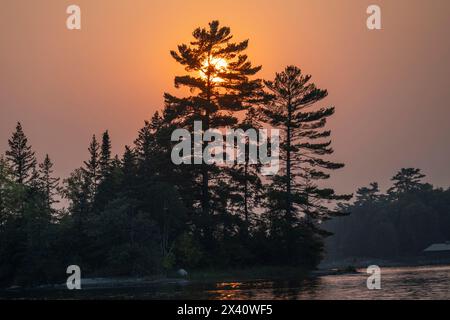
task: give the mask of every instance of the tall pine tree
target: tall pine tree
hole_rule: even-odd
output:
[[[196,28],[192,34],[194,38],[190,45],[180,44],[177,51],[171,51],[172,57],[185,68],[187,74],[175,77],[175,88],[186,87],[191,91],[192,95],[183,98],[179,98],[169,94],[165,93],[166,112],[173,115],[172,124],[185,128],[193,133],[194,121],[201,121],[203,130],[216,129],[236,125],[238,121],[233,112],[240,111],[246,108],[259,98],[262,86],[261,80],[251,78],[262,68],[259,66],[253,67],[244,51],[248,48],[248,40],[240,42],[232,42],[232,36],[230,28],[220,26],[218,21],[212,21],[207,28]],[[217,181],[220,170],[216,165],[202,163],[189,168],[190,172],[194,175],[192,183],[194,187],[191,193],[196,198],[193,204],[193,211],[200,211],[202,218],[200,229],[207,237],[211,237],[213,222],[211,218],[214,206],[211,202],[212,194],[217,187]],[[207,146],[203,142],[202,151]],[[195,162],[193,157],[191,163]]]
[[[315,108],[316,103],[327,97],[327,91],[319,89],[312,83],[310,83],[311,76],[302,74],[300,69],[294,66],[289,66],[282,72],[276,74],[274,81],[265,81],[266,86],[273,96],[273,100],[263,111],[265,117],[269,124],[281,130],[280,157],[282,162],[281,174],[274,178],[274,184],[271,193],[277,200],[285,214],[285,218],[289,221],[296,221],[302,214],[308,219],[319,222],[333,214],[338,213],[323,202],[351,199],[351,195],[338,195],[332,188],[321,188],[316,181],[329,179],[330,171],[342,168],[344,164],[329,161],[326,157],[333,153],[330,139],[331,131],[324,129],[328,118],[334,114],[335,107]]]
[[[302,264],[313,268],[320,262],[324,246],[324,237],[330,234],[320,227],[320,223],[334,215],[342,214],[339,208],[332,208],[332,201],[350,200],[351,195],[338,195],[333,189],[320,187],[319,181],[328,180],[330,171],[342,168],[343,164],[333,162],[327,159],[333,152],[329,138],[332,132],[324,129],[328,117],[334,114],[334,107],[316,108],[316,103],[327,97],[327,91],[318,89],[313,83],[309,83],[311,76],[302,74],[299,68],[289,65],[283,72],[276,74],[274,81],[264,81],[272,97],[272,101],[263,110],[264,117],[269,124],[281,130],[280,143],[280,172],[272,178],[272,182],[268,188],[268,198],[266,203],[270,237],[276,246],[276,250],[279,261],[286,263]]]

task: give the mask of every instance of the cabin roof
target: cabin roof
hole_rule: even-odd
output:
[[[447,243],[439,243],[433,244],[428,247],[423,251],[425,252],[429,252],[446,251],[450,251],[450,242],[445,242]]]

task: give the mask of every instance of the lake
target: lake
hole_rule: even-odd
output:
[[[424,266],[422,267],[391,267],[381,268],[381,290],[368,290],[366,284],[368,276],[363,269],[357,274],[315,276],[305,279],[277,281],[267,280],[259,280],[227,282],[201,282],[175,281],[163,284],[159,283],[113,288],[86,288],[74,291],[49,289],[43,289],[24,292],[19,291],[9,292],[0,292],[0,298],[75,299],[214,299],[319,299],[331,299],[335,300],[352,299],[450,299],[450,266]]]

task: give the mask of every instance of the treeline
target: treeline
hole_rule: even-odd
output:
[[[330,259],[361,258],[370,258],[389,259],[415,257],[423,255],[423,250],[433,243],[442,243],[450,240],[450,189],[435,188],[431,185],[423,182],[425,176],[420,169],[410,168],[403,168],[392,179],[393,184],[385,194],[381,193],[377,183],[371,183],[370,186],[358,189],[354,204],[345,206],[341,209],[351,212],[351,215],[338,219],[333,219],[326,223],[326,229],[335,234],[327,240],[328,244],[327,248]]]
[[[53,176],[51,159],[47,156],[40,166],[20,124],[9,141],[9,149],[1,160],[0,185],[0,280],[1,284],[48,282],[64,277],[67,265],[79,264],[84,275],[144,275],[162,273],[179,267],[199,269],[245,267],[259,265],[291,265],[313,269],[322,258],[325,237],[330,234],[320,227],[321,222],[339,213],[329,203],[350,199],[350,195],[338,195],[332,188],[319,188],[319,182],[328,179],[331,171],[342,168],[343,164],[328,161],[332,151],[329,130],[325,129],[327,119],[334,114],[334,107],[317,108],[315,104],[327,96],[327,91],[319,89],[295,66],[288,67],[271,82],[253,78],[261,68],[252,66],[245,52],[249,41],[233,43],[230,29],[213,20],[206,29],[198,28],[193,33],[193,41],[171,52],[173,58],[185,68],[187,74],[175,77],[175,87],[189,87],[191,95],[179,97],[166,93],[163,111],[157,113],[139,130],[136,140],[119,156],[112,154],[109,132],[105,131],[99,140],[94,134],[90,143],[88,159],[63,182]],[[257,129],[265,124],[280,129],[280,170],[275,176],[261,178],[261,163],[252,165],[247,155],[243,163],[228,167],[204,163],[175,165],[171,160],[172,147],[171,133],[179,127],[194,132],[193,121],[201,121],[204,129],[212,128]],[[55,202],[63,196],[69,204],[65,209],[55,209]],[[246,116],[238,119],[237,112],[245,112]]]

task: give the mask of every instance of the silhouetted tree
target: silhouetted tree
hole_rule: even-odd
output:
[[[425,175],[421,173],[421,170],[416,168],[402,168],[391,180],[394,184],[388,191],[388,193],[396,196],[416,190],[420,190],[425,184],[421,182]]]
[[[102,179],[103,179],[107,178],[111,171],[112,161],[113,160],[111,154],[111,142],[108,130],[107,130],[103,133],[102,138],[102,142],[100,152],[99,162],[100,172]]]
[[[356,200],[355,204],[358,205],[358,204],[363,205],[363,204],[372,203],[380,199],[381,196],[380,193],[379,187],[377,182],[373,182],[367,187],[362,187],[357,190],[356,195]]]
[[[317,109],[312,108],[327,95],[327,91],[318,89],[313,83],[309,83],[311,76],[302,74],[300,69],[294,66],[289,66],[282,72],[276,74],[274,81],[265,81],[266,86],[273,96],[272,102],[263,110],[266,120],[273,126],[282,130],[280,159],[282,160],[282,173],[273,179],[274,186],[270,192],[283,209],[287,220],[295,221],[295,216],[302,214],[313,221],[321,221],[336,213],[329,205],[322,205],[324,201],[348,200],[352,197],[348,195],[337,195],[333,189],[319,187],[316,181],[330,178],[329,171],[342,168],[344,164],[332,162],[325,158],[333,152],[329,138],[332,133],[328,130],[324,130],[327,118],[334,114],[334,107],[329,107]]]
[[[10,218],[18,215],[18,209],[17,204],[22,194],[22,188],[14,181],[14,177],[10,168],[7,162],[2,155],[0,158],[0,227],[5,225]]]
[[[134,149],[139,170],[140,177],[144,179],[143,183],[149,182],[151,177],[155,174],[155,167],[153,162],[154,140],[154,124],[157,118],[159,120],[159,114],[155,114],[152,119],[154,121],[145,121],[144,126],[139,131],[138,136],[134,143],[135,147]]]
[[[249,236],[249,229],[254,222],[256,215],[256,211],[261,205],[264,195],[264,187],[260,177],[260,173],[261,163],[251,163],[249,154],[251,144],[259,145],[257,141],[252,141],[246,136],[244,155],[244,163],[235,165],[225,172],[229,175],[227,186],[231,191],[230,197],[231,205],[230,211],[240,215],[244,222],[240,226],[245,236]],[[235,126],[235,129],[241,130],[245,132],[252,129],[257,130],[262,127],[258,121],[259,116],[255,108],[251,107],[247,111],[245,118],[242,122]]]
[[[24,284],[62,281],[67,264],[79,264],[86,275],[117,275],[121,276],[159,274],[177,267],[223,268],[286,264],[314,268],[320,261],[325,233],[319,223],[342,210],[331,208],[334,200],[347,200],[349,196],[336,194],[333,189],[320,187],[331,171],[344,165],[327,160],[333,151],[330,146],[330,132],[325,129],[326,121],[334,112],[334,108],[312,109],[328,92],[318,89],[295,67],[290,67],[265,84],[270,93],[265,92],[262,80],[254,79],[261,67],[251,65],[245,52],[249,41],[234,42],[230,29],[213,20],[207,28],[196,28],[191,43],[179,45],[170,55],[187,71],[185,75],[175,77],[175,88],[186,87],[191,91],[182,98],[166,93],[164,109],[154,114],[139,131],[132,147],[126,146],[122,158],[113,155],[109,131],[105,131],[99,144],[94,134],[89,145],[89,158],[64,181],[62,194],[69,202],[57,222],[50,217],[57,199],[58,179],[53,176],[53,165],[48,155],[37,168],[35,157],[19,122],[9,144],[6,161],[0,158],[0,285]],[[267,121],[270,126],[281,129],[281,172],[270,179],[260,177],[261,163],[252,164],[248,152],[254,141],[245,140],[245,161],[231,166],[206,163],[193,153],[189,164],[175,165],[171,158],[172,147],[178,142],[171,141],[173,130],[183,128],[194,134],[194,121],[200,121],[203,129],[260,129],[262,120]],[[423,218],[425,210],[439,203],[443,208],[433,219],[440,222],[439,234],[448,235],[450,222],[444,213],[448,206],[435,199],[433,191],[423,187],[417,192],[434,201],[415,202],[411,208],[405,206],[406,196],[397,201],[378,195],[378,188],[374,183],[370,188],[358,190],[361,217],[375,213],[387,201],[397,215],[400,226],[383,221],[381,230],[390,241],[396,241],[393,231],[399,230],[401,237],[391,255],[410,241],[415,248],[430,240],[429,236],[417,236],[419,229],[409,227],[408,223],[423,227],[432,235],[437,224]],[[396,187],[411,193],[411,185],[417,182],[419,172],[412,172],[406,189],[403,182]],[[370,235],[373,252],[385,253],[375,246],[377,233],[364,231]],[[202,141],[201,152],[205,153],[207,143]],[[247,111],[245,118],[240,117],[242,111]],[[449,192],[439,191],[448,198]]]
[[[230,28],[220,26],[218,21],[212,21],[207,28],[197,28],[193,33],[194,38],[189,45],[183,44],[178,46],[178,51],[171,51],[172,57],[185,68],[189,74],[175,77],[175,87],[178,88],[183,86],[189,88],[193,95],[181,98],[165,93],[166,111],[173,116],[172,123],[193,132],[194,121],[201,121],[203,130],[232,126],[237,123],[237,119],[232,113],[243,109],[252,104],[254,100],[259,98],[257,94],[261,89],[261,80],[250,80],[261,68],[260,66],[255,67],[248,61],[248,57],[244,52],[248,46],[248,40],[236,43],[231,41],[232,37]],[[215,165],[202,163],[203,164],[189,168],[195,173],[193,185],[200,184],[199,189],[192,192],[199,203],[202,217],[199,227],[202,233],[211,238],[214,223],[211,219],[212,212],[211,195],[215,188],[215,182],[219,171]],[[207,146],[203,142],[202,151]],[[211,239],[204,241],[211,244]],[[195,163],[193,157],[191,163]],[[194,208],[199,207],[195,203]]]
[[[333,153],[329,138],[332,132],[324,129],[328,117],[334,114],[334,107],[320,108],[314,108],[317,103],[327,96],[327,91],[319,89],[310,81],[311,76],[302,74],[300,69],[294,66],[289,66],[282,72],[276,74],[274,81],[265,81],[266,86],[272,96],[271,102],[262,109],[263,118],[273,127],[280,129],[281,133],[280,142],[280,170],[278,174],[272,177],[271,182],[267,189],[266,216],[269,221],[269,230],[272,241],[277,244],[279,254],[285,263],[299,263],[309,266],[314,266],[320,261],[323,248],[323,237],[330,234],[320,228],[320,223],[341,212],[330,206],[330,202],[349,200],[352,195],[337,195],[333,189],[320,187],[318,181],[330,178],[329,171],[342,168],[344,164],[328,161],[328,156]]]
[[[84,166],[83,170],[84,176],[84,183],[87,183],[89,190],[88,198],[90,204],[93,204],[97,193],[98,186],[101,180],[101,176],[100,155],[99,150],[100,152],[100,146],[98,143],[95,135],[93,135],[91,142],[88,149],[90,157],[88,161],[84,161]]]
[[[136,181],[137,169],[137,165],[135,153],[133,151],[129,146],[125,146],[125,150],[123,156],[122,161],[123,181],[122,188],[126,193],[130,193],[134,189]]]
[[[72,172],[68,178],[64,180],[64,185],[65,185],[63,193],[65,197],[69,200],[69,212],[74,216],[81,220],[86,219],[90,211],[90,193],[89,183],[86,179],[85,171],[81,167]]]
[[[431,244],[450,240],[449,215],[450,203],[449,190],[445,191],[422,182],[425,177],[419,169],[401,169],[392,180],[394,184],[389,190],[389,194],[383,194],[379,191],[377,183],[373,183],[368,187],[358,188],[356,202],[345,207],[346,210],[352,213],[348,216],[336,218],[326,223],[326,229],[335,234],[328,239],[328,251],[331,259],[353,258],[375,258],[388,259],[409,258],[423,256],[423,250]]]
[[[54,213],[52,205],[59,202],[55,197],[59,195],[60,191],[59,183],[60,179],[53,176],[53,164],[48,155],[48,154],[44,157],[44,161],[39,165],[39,176],[38,180],[39,188],[42,194],[46,208],[50,213]]]
[[[23,131],[22,126],[20,122],[17,122],[16,130],[13,134],[11,138],[8,142],[9,146],[9,150],[6,151],[6,157],[9,162],[11,169],[16,181],[20,184],[26,184],[31,182],[35,177],[36,159],[35,154],[30,145],[28,145],[28,140]]]

